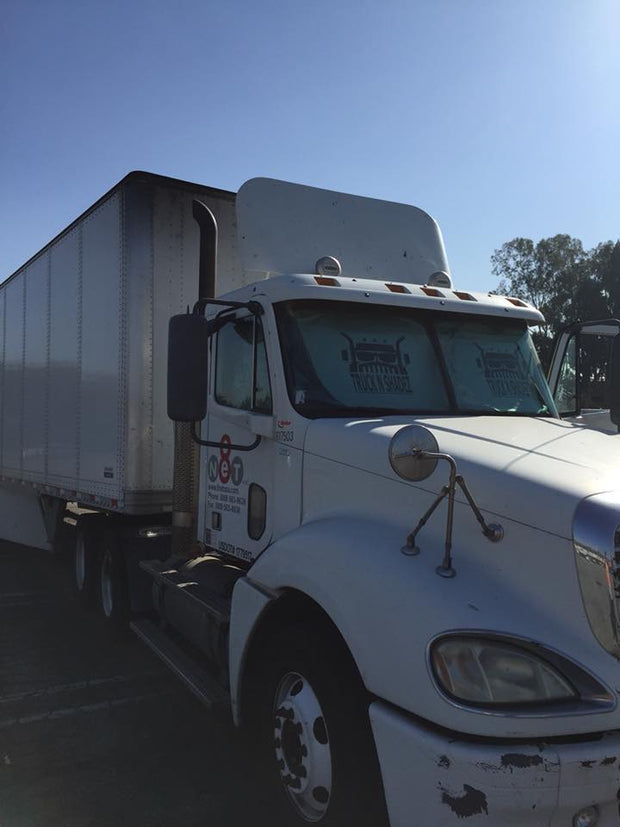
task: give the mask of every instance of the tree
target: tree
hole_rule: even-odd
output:
[[[620,241],[614,242],[609,241],[600,244],[592,250],[590,254],[593,262],[593,269],[601,286],[602,294],[605,306],[605,317],[620,317]]]
[[[527,300],[540,309],[547,322],[532,334],[543,364],[547,364],[551,356],[553,338],[560,328],[575,320],[600,319],[620,314],[620,242],[605,242],[586,252],[581,241],[564,233],[534,243],[531,239],[517,238],[502,245],[491,257],[492,272],[500,280],[497,292]]]

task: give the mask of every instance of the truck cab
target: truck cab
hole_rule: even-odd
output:
[[[203,431],[216,446],[205,451],[201,459],[204,508],[198,532],[203,542],[243,560],[254,561],[267,546],[302,523],[308,499],[304,504],[302,478],[307,440],[329,420],[334,434],[342,429],[342,439],[362,421],[406,423],[418,418],[492,415],[553,417],[557,415],[529,335],[527,323],[537,321],[538,313],[529,307],[516,307],[507,299],[469,294],[466,300],[453,290],[340,276],[325,285],[321,276],[302,274],[272,278],[229,298],[236,303],[253,303],[253,310],[235,310],[219,315],[220,328],[210,344],[210,391]],[[228,445],[248,445],[258,437],[261,443],[252,451],[241,453]],[[363,503],[366,492],[358,490],[358,500]],[[353,492],[342,492],[343,499]]]
[[[256,255],[248,267],[269,277],[197,305],[204,322],[177,320],[197,333],[172,346],[171,372],[181,374],[189,351],[205,354],[197,373],[178,382],[172,395],[176,418],[190,424],[201,446],[198,551],[178,568],[155,571],[159,616],[205,652],[221,652],[234,721],[250,726],[285,810],[294,823],[407,825],[420,805],[429,824],[448,825],[465,816],[494,825],[613,824],[617,818],[619,718],[614,678],[620,653],[615,546],[620,502],[615,491],[616,462],[602,435],[561,421],[530,338],[529,327],[543,320],[538,310],[522,300],[454,289],[441,244],[414,247],[410,223],[398,217],[407,234],[396,238],[380,215],[372,228],[354,219],[358,205],[336,194],[309,193],[319,223],[339,204],[347,217],[332,223],[331,247],[289,203],[288,217],[264,215],[279,196],[274,181],[255,187],[263,251],[274,251],[265,236],[275,226],[286,258],[286,241],[295,240],[287,267]],[[226,582],[226,628],[215,647],[209,635],[216,601],[205,597],[214,581]],[[301,237],[281,228],[302,228],[312,246],[300,263]],[[208,372],[204,401],[190,393]],[[385,259],[373,258],[376,237],[387,244]],[[157,649],[152,629],[133,625]],[[240,191],[241,216],[250,193]]]

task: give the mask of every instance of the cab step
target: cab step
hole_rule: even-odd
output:
[[[219,684],[205,666],[183,649],[153,622],[142,617],[130,623],[131,628],[176,675],[183,680],[196,697],[211,710],[227,709],[230,703],[229,696],[225,689]]]

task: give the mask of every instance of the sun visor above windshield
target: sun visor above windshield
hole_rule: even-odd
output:
[[[440,230],[437,224],[426,212],[413,206],[350,195],[264,178],[254,178],[245,183],[239,191],[236,200],[239,243],[244,269],[254,280],[278,274],[315,273],[317,261],[327,256],[335,257],[340,264],[344,276],[397,281],[403,283],[426,284],[436,272],[449,274],[449,267]]]

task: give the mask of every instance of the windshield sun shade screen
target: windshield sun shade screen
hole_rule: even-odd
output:
[[[553,403],[525,323],[494,318],[422,311],[415,309],[321,300],[283,302],[276,309],[291,401],[298,411],[307,416],[407,413],[499,413],[533,415],[550,415],[554,413]]]

